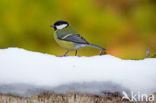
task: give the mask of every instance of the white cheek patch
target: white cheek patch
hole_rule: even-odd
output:
[[[67,25],[67,24],[63,24],[55,27],[58,29],[62,29],[68,26]]]

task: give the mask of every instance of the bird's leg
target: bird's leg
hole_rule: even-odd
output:
[[[78,50],[75,51],[75,56],[77,56],[77,54]]]
[[[69,50],[67,50],[64,55],[64,56],[68,56],[67,55],[69,52]]]

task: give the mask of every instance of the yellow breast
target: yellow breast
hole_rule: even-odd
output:
[[[69,50],[74,50],[75,48],[75,44],[72,42],[61,40],[57,38],[56,33],[54,33],[54,38],[55,40],[58,44],[59,45],[63,48]]]

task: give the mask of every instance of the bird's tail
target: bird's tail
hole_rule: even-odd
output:
[[[88,44],[88,46],[92,47],[103,50],[107,50],[106,49],[96,45],[92,44]]]
[[[92,44],[88,44],[88,46],[93,47],[99,49],[100,49],[100,55],[104,55],[107,54],[106,49],[96,45]]]

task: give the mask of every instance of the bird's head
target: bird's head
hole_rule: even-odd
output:
[[[52,24],[51,27],[55,29],[56,30],[65,28],[69,26],[68,22],[62,20],[56,21],[53,26]]]

